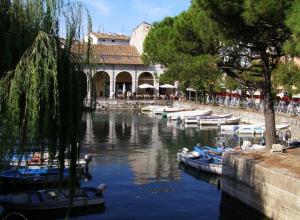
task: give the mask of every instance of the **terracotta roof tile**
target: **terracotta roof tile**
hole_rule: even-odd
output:
[[[101,63],[108,64],[116,64],[137,65],[144,65],[142,61],[141,57],[137,50],[134,46],[124,45],[91,45],[92,57],[92,62],[94,63],[103,64]],[[74,51],[75,53],[83,55],[86,53],[87,45],[88,44],[82,44],[78,45],[73,45]]]
[[[91,34],[92,34],[96,37],[100,39],[105,39],[120,40],[129,41],[130,39],[131,38],[125,35],[115,34],[101,33],[91,32]]]

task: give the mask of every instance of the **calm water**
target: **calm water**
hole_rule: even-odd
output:
[[[220,137],[216,129],[207,128],[203,130],[198,128],[188,128],[175,124],[171,124],[162,118],[133,112],[98,112],[84,115],[81,136],[82,155],[90,154],[93,158],[90,168],[92,179],[82,184],[84,186],[96,186],[102,183],[108,185],[105,192],[106,208],[102,213],[96,213],[74,218],[72,219],[126,219],[130,220],[141,219],[186,219],[260,219],[250,209],[234,201],[220,192],[220,181],[218,177],[203,173],[199,174],[192,169],[186,169],[177,162],[176,153],[184,147],[192,148],[197,143],[209,145],[214,145],[220,141],[234,146],[241,140],[237,137]]]

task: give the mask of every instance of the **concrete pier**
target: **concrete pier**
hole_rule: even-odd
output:
[[[224,154],[223,164],[222,187],[223,191],[236,198],[272,219],[300,219],[300,149],[290,149],[287,153],[275,154],[271,154],[267,151],[245,152],[233,152]]]

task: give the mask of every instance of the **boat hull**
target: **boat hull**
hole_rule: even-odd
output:
[[[181,152],[183,153],[178,153],[177,156],[178,160],[184,163],[184,164],[194,168],[198,170],[196,171],[203,171],[215,174],[221,175],[222,173],[222,163],[213,163],[209,162],[210,160],[211,159],[207,159],[203,156],[194,157],[190,154],[186,153]]]
[[[57,189],[45,190],[41,190],[29,192],[11,194],[4,196],[0,196],[0,203],[4,209],[12,210],[25,211],[31,212],[36,211],[45,212],[61,210],[66,210],[70,208],[83,208],[94,206],[104,205],[104,198],[102,192],[95,188],[91,187],[83,187],[75,190],[75,194],[73,198],[73,203],[70,207],[69,200],[69,189],[63,190]]]

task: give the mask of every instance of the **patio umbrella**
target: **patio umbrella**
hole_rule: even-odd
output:
[[[196,90],[192,88],[187,88],[186,91],[191,91],[196,92]]]
[[[293,95],[292,98],[300,98],[300,94],[295,94],[297,95]]]
[[[276,97],[280,97],[281,99],[287,94],[283,92],[281,92],[277,94]]]
[[[165,85],[161,85],[160,88],[168,88],[172,89],[177,88],[175,86],[168,84],[163,84]]]
[[[149,84],[144,84],[137,86],[141,89],[153,88],[155,87]]]
[[[256,90],[253,95],[258,96],[262,95],[260,94],[262,93],[258,90]]]

